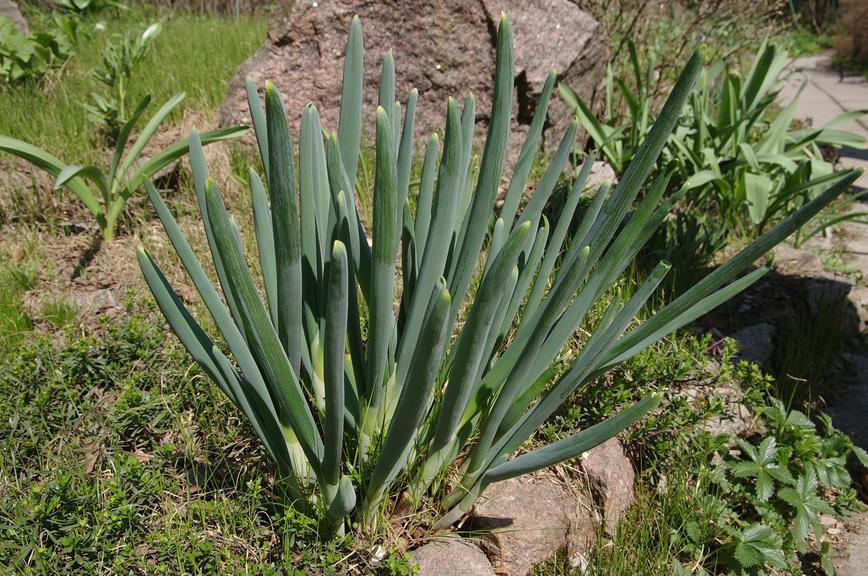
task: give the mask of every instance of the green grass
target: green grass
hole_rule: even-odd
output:
[[[4,355],[11,352],[32,328],[32,321],[22,309],[23,292],[32,287],[35,282],[35,275],[32,271],[13,265],[0,268],[0,354]]]
[[[800,57],[816,55],[833,48],[834,37],[828,34],[818,35],[803,27],[795,30],[791,30],[781,36],[793,57]]]
[[[84,336],[71,336],[62,345],[46,337],[31,338],[27,345],[0,358],[0,499],[0,574],[219,574],[238,573],[279,574],[332,573],[333,566],[366,553],[342,538],[323,538],[320,527],[283,501],[279,483],[275,482],[276,469],[237,410],[200,371],[162,321],[152,301],[129,298],[120,319],[100,316],[97,329]],[[394,550],[385,564],[407,568],[402,553]]]
[[[102,65],[100,53],[112,34],[127,30],[140,34],[149,23],[158,20],[155,14],[147,15],[138,9],[132,9],[109,21],[105,31],[79,35],[75,55],[59,70],[54,71],[38,82],[28,82],[10,86],[0,83],[0,125],[4,134],[38,146],[69,163],[101,163],[106,161],[97,125],[87,121],[85,112],[78,102],[87,101],[89,92],[107,94],[106,88],[93,77],[92,69]],[[180,13],[166,14],[162,18],[163,28],[144,63],[134,73],[130,88],[128,107],[133,108],[146,93],[151,95],[150,115],[176,92],[185,91],[188,97],[169,119],[177,121],[185,108],[212,112],[222,103],[226,88],[237,67],[260,47],[265,37],[267,19],[263,16],[244,17],[237,24],[234,19],[206,18]],[[95,22],[82,23],[83,30],[92,27]]]
[[[0,392],[4,448],[0,460],[4,483],[0,496],[0,522],[11,527],[0,539],[0,564],[17,573],[125,573],[149,565],[167,573],[216,573],[267,566],[276,531],[272,490],[265,479],[270,472],[259,447],[246,445],[252,432],[241,426],[234,410],[159,324],[152,306],[129,303],[123,321],[117,324],[104,317],[97,332],[60,347],[40,338],[18,353],[5,357],[0,365]]]

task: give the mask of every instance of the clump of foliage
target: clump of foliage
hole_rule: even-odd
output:
[[[764,39],[746,77],[734,74],[724,59],[703,70],[661,157],[663,163],[678,159],[673,182],[677,185],[688,184],[690,188],[685,200],[688,205],[720,215],[728,233],[755,236],[813,198],[838,177],[831,162],[824,159],[821,146],[847,146],[863,149],[868,145],[864,137],[834,128],[839,124],[864,115],[866,109],[842,114],[821,128],[791,129],[798,96],[773,119],[771,112],[787,57],[787,51]],[[610,66],[607,78],[607,113],[602,121],[597,120],[586,103],[568,85],[560,84],[561,94],[579,117],[604,157],[619,174],[628,165],[654,121],[651,95],[654,82],[654,60],[643,73],[633,44],[628,42],[636,91],[630,90],[627,79],[614,77]],[[618,115],[614,100],[618,92],[625,101],[630,114]],[[819,231],[818,227],[808,232],[808,236]]]
[[[676,124],[702,66],[704,46],[691,58],[667,102],[614,190],[602,185],[567,247],[566,234],[594,158],[585,164],[553,232],[541,213],[574,146],[578,123],[574,120],[525,209],[514,217],[540,137],[555,74],[550,74],[498,218],[490,227],[507,144],[514,79],[511,29],[504,15],[498,36],[493,111],[476,182],[469,168],[476,102],[468,96],[461,113],[450,99],[440,168],[435,167],[439,139],[429,139],[414,215],[408,200],[416,93],[411,91],[401,129],[401,105],[395,102],[395,66],[390,54],[384,59],[376,121],[376,151],[370,246],[355,208],[354,189],[361,135],[362,43],[360,21],[353,21],[347,48],[339,130],[324,142],[316,108],[308,104],[302,117],[296,178],[292,141],[282,99],[272,84],[266,83],[264,112],[253,82],[248,80],[248,98],[266,178],[249,172],[264,302],[245,259],[239,230],[208,173],[194,132],[191,136],[191,166],[203,221],[227,310],[155,188],[146,181],[146,188],[168,235],[234,357],[237,369],[191,316],[147,252],[140,250],[137,257],[146,279],[170,325],[200,365],[250,421],[275,461],[296,504],[329,519],[339,532],[351,518],[374,530],[384,502],[401,494],[415,508],[429,497],[443,513],[434,525],[444,529],[464,515],[488,485],[563,461],[599,444],[636,421],[661,400],[652,394],[600,423],[547,446],[515,456],[524,443],[573,392],[674,329],[686,324],[751,284],[768,269],[762,268],[730,282],[753,261],[793,232],[842,191],[860,172],[851,174],[638,327],[629,327],[670,266],[660,262],[628,299],[612,289],[684,190],[657,206],[668,185],[668,176],[658,178],[624,227],[619,228]],[[543,377],[593,307],[606,309],[592,335],[554,383]],[[470,283],[476,293],[459,335],[452,337]],[[463,462],[458,480],[444,497],[444,481],[459,454]],[[402,276],[395,277],[400,248]],[[397,282],[402,289],[395,317]]]
[[[612,62],[615,70],[627,70],[631,67],[629,48],[631,43],[640,48],[639,57],[644,62],[656,60],[662,83],[652,87],[652,99],[657,102],[661,96],[665,96],[664,90],[678,74],[682,63],[695,44],[708,43],[711,59],[724,58],[756,46],[767,32],[780,30],[788,22],[780,18],[785,3],[780,0],[715,0],[711,2],[651,2],[647,0],[575,0],[578,5],[592,15],[611,36]],[[638,90],[633,78],[625,78],[631,90]]]
[[[42,32],[31,33],[28,37],[18,31],[8,17],[0,15],[0,79],[7,83],[19,82],[29,78],[39,79],[51,69],[61,66],[74,52],[74,39],[70,39],[68,33],[60,27]]]
[[[128,8],[126,3],[114,0],[54,0],[57,5],[81,17],[93,17],[101,14],[108,9],[125,10]]]
[[[542,439],[560,436],[602,420],[614,406],[628,405],[650,392],[664,395],[660,406],[620,435],[637,471],[637,501],[622,520],[611,541],[602,534],[587,560],[598,572],[627,573],[648,569],[651,573],[753,575],[810,564],[832,576],[831,549],[821,525],[822,514],[845,519],[850,512],[861,509],[848,468],[852,461],[868,462],[868,456],[822,414],[813,419],[774,398],[774,379],[752,364],[733,362],[736,349],[733,341],[714,342],[708,334],[699,337],[690,334],[672,336],[643,351],[575,397],[539,432]],[[723,416],[725,423],[735,397],[749,410],[753,425],[742,438],[711,422]]]

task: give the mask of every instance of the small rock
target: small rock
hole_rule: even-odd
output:
[[[614,535],[617,523],[621,516],[634,502],[634,494],[633,490],[635,475],[632,464],[625,454],[618,438],[612,438],[601,445],[587,452],[580,460],[581,467],[587,477],[591,492],[598,506],[602,508],[606,531],[610,535]]]
[[[775,327],[767,323],[761,323],[756,325],[745,328],[730,335],[730,337],[738,342],[739,352],[738,360],[742,360],[758,364],[762,366],[767,366],[770,364],[774,350],[773,341],[775,334]]]
[[[595,522],[590,513],[592,503],[582,496],[576,496],[566,491],[562,485],[549,475],[539,473],[493,484],[485,491],[472,516],[472,528],[482,532],[483,548],[488,555],[496,572],[517,576],[522,576],[528,573],[534,565],[547,559],[566,546],[569,557],[578,557],[589,545],[593,537]]]
[[[470,576],[494,576],[495,572],[486,556],[480,548],[459,537],[448,537],[442,540],[431,542],[411,552],[411,563],[419,565],[419,576],[452,576],[458,574]]]
[[[722,408],[720,413],[699,425],[700,429],[713,435],[726,434],[733,437],[743,434],[752,427],[752,414],[742,402],[743,394],[738,384],[730,380],[710,378],[706,380],[697,382],[682,389],[679,394],[687,396],[691,403],[699,407],[708,405],[716,397],[722,400]]]
[[[824,270],[822,262],[818,255],[810,251],[798,249],[784,244],[780,244],[774,249],[775,261],[775,268],[778,272],[788,275],[807,276],[821,272]]]
[[[868,321],[868,291],[863,287],[856,287],[853,278],[846,275],[824,272],[813,277],[805,292],[805,297],[811,314],[816,317],[821,315],[827,319],[831,318],[839,325],[844,332],[852,334],[865,332]]]
[[[868,329],[868,288],[861,286],[854,286],[847,295],[847,300],[852,307],[852,310],[858,318],[858,324],[857,329],[859,333],[865,333]]]
[[[597,160],[592,167],[585,188],[596,191],[606,180],[611,180],[613,187],[617,182],[617,176],[613,168],[607,163],[603,161]],[[574,176],[578,176],[578,172],[581,168],[580,164]]]
[[[838,524],[838,520],[834,516],[827,514],[820,514],[820,521],[821,525],[826,527],[835,526]]]

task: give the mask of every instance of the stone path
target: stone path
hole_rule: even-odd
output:
[[[831,54],[825,53],[820,55],[796,59],[791,62],[788,68],[792,73],[778,95],[778,102],[782,105],[789,104],[797,94],[804,81],[809,80],[800,97],[796,112],[796,118],[803,120],[810,120],[813,128],[820,128],[842,113],[868,109],[868,78],[857,76],[842,76],[840,72],[832,67],[830,61]],[[868,150],[861,150],[845,147],[840,150],[842,168],[868,167]],[[834,127],[856,133],[868,138],[868,115],[860,118]],[[862,189],[868,189],[868,172],[855,184]]]
[[[792,73],[777,98],[783,106],[792,101],[804,81],[808,81],[800,97],[795,116],[803,120],[810,120],[813,127],[821,127],[842,113],[868,108],[868,79],[854,76],[842,76],[839,71],[831,67],[829,53],[795,60],[789,66]],[[850,387],[842,394],[827,398],[834,425],[850,434],[857,445],[868,450],[868,346],[862,344],[852,355],[857,374]],[[834,559],[838,576],[863,576],[868,573],[868,514],[853,516],[847,523],[848,533],[844,546]],[[868,225],[849,223],[844,226],[848,237],[845,257],[849,262],[858,266],[863,273],[863,278],[868,279]],[[847,169],[862,167],[868,168],[868,151],[844,148],[840,152],[841,167]],[[835,127],[868,137],[868,115]],[[857,188],[868,189],[868,171],[856,183]],[[868,210],[864,199],[858,210]]]

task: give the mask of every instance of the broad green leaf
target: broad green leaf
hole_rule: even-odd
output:
[[[48,152],[22,141],[5,136],[0,135],[0,150],[21,158],[40,168],[56,178],[67,165]],[[96,218],[102,230],[106,230],[106,225],[104,213],[99,201],[88,186],[79,178],[75,178],[66,183],[67,187],[74,192]]]
[[[526,186],[528,177],[539,146],[539,142],[547,115],[548,104],[550,99],[556,77],[556,73],[553,69],[547,77],[539,98],[533,119],[527,133],[512,175],[500,213],[505,223],[509,226],[508,231],[512,229],[512,222],[508,220],[514,218],[522,195]],[[572,90],[566,86],[559,90]]]
[[[141,101],[136,109],[130,118],[121,129],[117,138],[114,152],[109,171],[108,182],[111,183],[111,188],[114,188],[114,183],[116,175],[116,171],[124,152],[128,138],[139,118],[150,103],[150,96],[145,96]]]
[[[120,170],[114,173],[115,183],[119,182],[126,177],[127,173],[139,156],[150,139],[165,119],[171,112],[185,97],[185,92],[180,92],[175,95],[166,102],[155,114],[142,130],[138,138],[124,158],[120,166]],[[150,178],[154,172],[146,172]],[[115,191],[117,184],[113,184]],[[144,172],[144,167],[139,171]]]
[[[414,89],[409,94],[402,132],[400,138],[400,145],[397,160],[397,172],[398,200],[399,206],[403,206],[408,196],[410,184],[410,175],[414,150],[414,134],[416,103],[418,99],[418,90]]]
[[[416,205],[415,227],[414,232],[417,245],[417,252],[420,256],[424,253],[427,242],[432,214],[432,208],[437,155],[439,146],[439,139],[436,133],[430,137],[427,145],[422,167],[422,171]],[[418,268],[421,263],[417,261],[416,265]]]
[[[271,214],[265,189],[259,176],[254,169],[249,170],[249,183],[251,191],[251,200],[259,257],[270,317],[273,325],[277,326],[278,305],[277,270]]]
[[[755,485],[757,496],[761,502],[767,502],[774,492],[774,479],[789,484],[795,481],[787,470],[778,466],[776,459],[777,455],[776,438],[768,437],[755,448],[740,438],[736,440],[749,461],[739,461],[731,464],[731,469],[735,477],[756,477]]]
[[[771,179],[765,175],[755,174],[746,171],[742,176],[740,185],[744,190],[745,197],[749,203],[748,206],[748,212],[754,224],[758,224],[762,222],[766,216],[772,185]]]
[[[272,456],[280,467],[283,474],[291,474],[291,469],[275,412],[263,409],[261,402],[257,403],[255,392],[247,386],[245,382],[214,345],[178,298],[159,269],[148,254],[141,247],[136,254],[144,276],[162,312],[175,333],[203,370],[242,411],[249,420]]]
[[[482,157],[477,185],[467,217],[466,233],[454,257],[458,258],[453,277],[448,279],[452,305],[449,318],[455,318],[471,280],[488,226],[500,182],[509,136],[514,87],[514,60],[512,30],[507,17],[503,14],[498,28],[493,98],[490,120]]]
[[[424,328],[412,360],[412,367],[407,384],[401,392],[393,420],[386,435],[368,487],[365,507],[369,510],[377,504],[384,491],[385,487],[399,472],[413,443],[415,433],[427,409],[443,354],[450,300],[445,284],[445,279],[441,279],[438,286],[433,293],[423,322]]]
[[[344,170],[350,182],[354,182],[357,170],[362,130],[363,66],[363,52],[362,29],[359,17],[355,16],[352,21],[347,43],[343,75],[341,103],[338,134],[339,140],[340,156]],[[353,188],[341,188],[348,196],[351,201],[355,196]]]
[[[71,165],[64,168],[58,176],[54,188],[56,190],[64,186],[71,180],[78,177],[89,179],[94,183],[103,195],[105,204],[108,206],[110,202],[110,194],[109,185],[102,171],[97,167],[92,165],[86,166],[81,166]]]
[[[443,153],[441,158],[433,204],[428,239],[424,243],[424,251],[420,255],[420,265],[414,300],[410,305],[406,324],[398,347],[396,380],[398,388],[402,387],[408,373],[413,352],[416,347],[421,329],[421,320],[427,308],[431,292],[435,288],[439,277],[443,276],[450,253],[451,241],[455,228],[458,207],[461,169],[460,165],[462,148],[460,119],[456,102],[449,97],[447,108],[447,121]]]
[[[835,510],[818,495],[818,483],[816,475],[812,468],[807,468],[805,473],[797,478],[794,486],[781,489],[778,493],[779,497],[793,507],[796,513],[793,532],[796,542],[803,542],[807,538],[812,525],[818,541],[822,539],[822,528],[818,513],[835,515]]]

